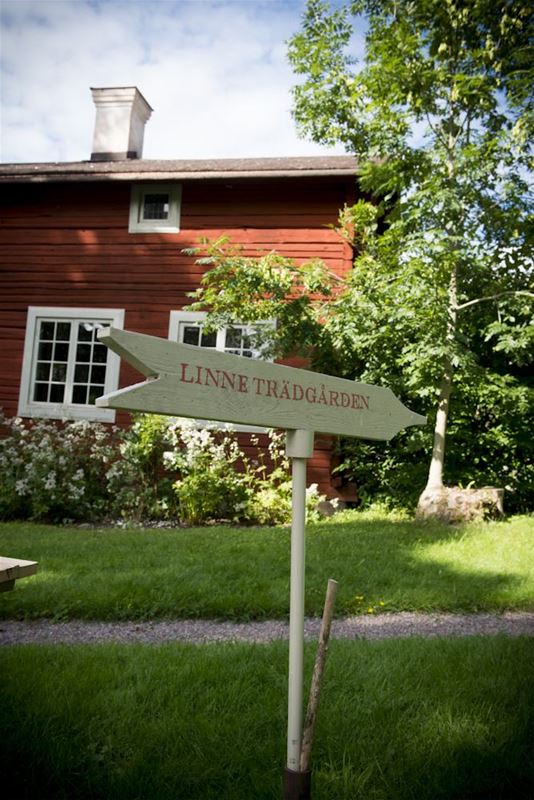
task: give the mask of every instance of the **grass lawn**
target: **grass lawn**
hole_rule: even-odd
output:
[[[267,645],[187,645],[21,646],[0,650],[2,742],[0,762],[4,795],[12,800],[252,800],[281,798],[281,774],[285,758],[287,644]],[[313,751],[312,791],[314,800],[527,800],[534,797],[534,639],[480,638],[331,643]],[[310,675],[315,648],[306,647],[306,674]]]
[[[221,526],[172,530],[145,530],[87,529],[4,522],[0,526],[0,555],[39,561],[40,571],[36,576],[19,581],[14,591],[0,595],[0,616],[22,618],[51,617],[57,619],[128,619],[172,617],[216,617],[237,620],[284,617],[288,615],[290,534],[288,528],[234,528]],[[534,519],[520,516],[505,521],[453,527],[356,513],[307,528],[306,613],[320,616],[328,577],[339,581],[336,615],[401,610],[475,611],[534,608]]]

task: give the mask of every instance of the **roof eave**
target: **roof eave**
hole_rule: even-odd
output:
[[[126,160],[120,161],[93,161],[62,163],[0,164],[0,183],[82,182],[113,181],[188,181],[267,179],[291,179],[303,177],[355,177],[357,165],[356,158],[350,156],[323,157],[193,160],[189,161]]]
[[[81,182],[142,181],[146,182],[155,181],[176,181],[266,179],[281,179],[315,177],[355,177],[356,169],[345,170],[267,171],[225,172],[153,172],[105,173],[44,173],[0,175],[0,183],[28,183]]]

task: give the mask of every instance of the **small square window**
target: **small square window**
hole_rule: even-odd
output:
[[[161,184],[155,183],[153,184],[137,184],[132,187],[130,207],[129,228],[129,233],[179,233],[181,194],[181,184]]]
[[[37,383],[36,382],[34,390],[33,397],[34,402],[48,402],[48,394],[49,384]]]
[[[50,340],[54,340],[55,326],[55,322],[42,322],[40,328],[40,337],[41,341]]]
[[[201,327],[200,329],[200,325],[184,325],[181,329],[181,340],[183,343],[195,346],[199,346]]]
[[[143,220],[167,220],[169,215],[169,194],[145,194],[143,200],[142,214]]]

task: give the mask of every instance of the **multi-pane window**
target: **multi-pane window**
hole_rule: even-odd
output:
[[[205,331],[202,320],[187,319],[187,316],[198,316],[184,312],[184,319],[177,318],[170,337],[181,343],[208,348],[212,348],[224,352],[250,358],[262,358],[261,348],[256,339],[256,332],[262,327],[264,327],[270,323],[261,322],[250,325],[237,324],[221,328],[216,331]],[[175,313],[180,314],[180,312],[171,312],[171,315]]]
[[[32,308],[28,309],[28,319],[19,409],[19,414],[26,416],[46,416],[100,419],[112,419],[108,409],[97,409],[94,404],[97,397],[117,388],[118,376],[118,359],[97,337],[98,330],[111,324],[122,327],[123,312],[119,310],[88,310]]]
[[[181,184],[155,184],[136,184],[132,186],[130,207],[129,228],[130,233],[170,232],[174,233],[179,232],[181,193]]]
[[[34,402],[49,402],[88,405],[93,405],[96,398],[104,393],[108,351],[107,347],[96,340],[96,332],[106,324],[98,321],[64,321],[40,320],[37,336],[38,347],[32,398]]]

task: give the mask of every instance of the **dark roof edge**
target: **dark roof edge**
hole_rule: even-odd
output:
[[[231,159],[175,161],[137,160],[97,162],[11,164],[0,165],[0,183],[62,182],[83,181],[150,181],[273,178],[356,176],[357,160],[351,156],[320,156],[300,158]]]

